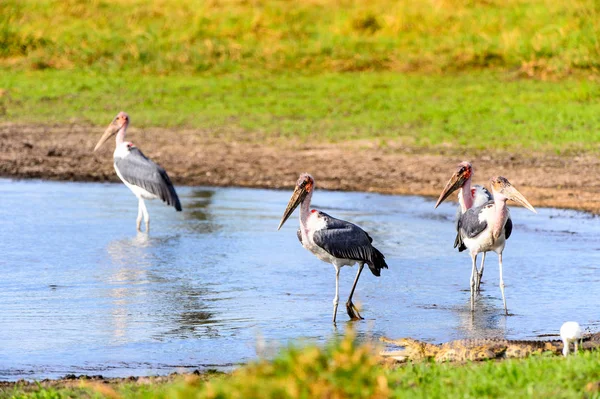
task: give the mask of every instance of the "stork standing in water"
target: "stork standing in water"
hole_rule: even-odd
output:
[[[493,199],[483,205],[466,210],[460,217],[458,221],[458,231],[460,240],[469,251],[472,259],[472,271],[470,283],[471,299],[471,311],[474,311],[475,280],[477,272],[476,262],[477,254],[492,251],[497,252],[499,259],[500,287],[504,306],[505,314],[508,315],[505,296],[502,268],[502,255],[506,241],[510,236],[512,229],[512,225],[507,222],[511,216],[505,202],[509,199],[519,203],[533,212],[538,213],[526,199],[506,178],[499,176],[491,179],[491,186]]]
[[[124,112],[120,112],[114,119],[108,127],[96,145],[94,151],[98,150],[111,136],[116,135],[116,147],[114,153],[114,167],[118,176],[129,189],[135,194],[139,201],[138,214],[136,222],[137,231],[141,231],[141,221],[145,219],[146,232],[149,232],[149,215],[144,202],[145,198],[149,200],[159,198],[178,211],[182,210],[180,202],[172,182],[164,169],[146,157],[133,143],[125,141],[126,130],[129,124],[129,116]]]
[[[458,188],[458,200],[459,204],[456,217],[456,225],[457,235],[453,246],[461,252],[466,249],[460,238],[458,223],[460,216],[473,207],[478,207],[493,199],[492,195],[484,186],[471,184],[474,173],[471,163],[464,161],[458,165],[458,167],[447,183],[434,208],[436,208]],[[482,276],[483,275],[486,252],[482,253],[481,269],[477,271],[476,292],[479,293]],[[507,229],[512,230],[512,221],[509,216],[507,222]]]
[[[339,275],[341,267],[359,264],[358,270],[346,305],[347,312],[352,320],[363,319],[352,302],[352,297],[365,263],[375,276],[380,276],[381,269],[388,268],[383,254],[372,245],[372,238],[361,228],[349,222],[334,218],[325,213],[310,208],[310,204],[315,185],[314,180],[309,174],[301,174],[298,180],[296,186],[278,227],[278,231],[296,208],[300,204],[300,227],[297,234],[302,245],[320,259],[333,265],[336,271],[336,291],[333,303],[333,323],[336,323],[336,316],[339,300]]]

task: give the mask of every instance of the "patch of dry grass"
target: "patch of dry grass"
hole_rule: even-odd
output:
[[[563,75],[577,69],[595,73],[600,65],[600,3],[595,0],[556,1],[552,0],[313,0],[302,1],[271,0],[5,0],[0,3],[0,66],[6,69],[62,69],[131,70],[152,74],[255,71],[273,71],[330,72],[371,70],[438,72],[485,68],[521,68],[525,74],[538,76]]]

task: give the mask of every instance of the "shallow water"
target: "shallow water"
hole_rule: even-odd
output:
[[[106,184],[0,180],[0,273],[0,380],[55,378],[68,373],[113,376],[159,374],[194,369],[227,368],[260,356],[268,356],[291,341],[323,342],[344,331],[347,321],[344,305],[357,268],[342,268],[340,298],[337,329],[330,323],[334,291],[334,269],[302,248],[296,237],[297,212],[278,233],[276,227],[292,192],[254,189],[179,187],[184,212],[178,213],[156,201],[148,203],[153,226],[150,235],[135,233],[137,200],[123,184]],[[542,208],[537,216],[519,207],[510,208],[515,227],[504,254],[504,274],[508,307],[513,316],[504,317],[498,281],[497,255],[488,254],[482,296],[473,315],[469,310],[470,256],[453,250],[455,205],[444,204],[434,211],[432,199],[316,190],[312,206],[362,226],[374,239],[374,244],[386,255],[389,266],[378,279],[365,269],[354,297],[366,320],[354,323],[360,338],[412,336],[436,342],[465,337],[533,338],[557,333],[563,321],[576,320],[591,330],[599,330],[598,291],[600,280],[600,220],[586,213]]]

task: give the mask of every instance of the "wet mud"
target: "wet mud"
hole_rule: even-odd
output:
[[[563,156],[527,151],[510,153],[504,151],[464,152],[457,148],[445,150],[437,154],[430,150],[416,149],[389,141],[384,143],[356,141],[342,143],[302,142],[279,139],[264,140],[241,131],[220,132],[196,130],[140,129],[133,127],[128,130],[128,139],[138,146],[145,154],[165,168],[176,185],[232,186],[270,188],[291,188],[300,172],[312,173],[319,187],[334,190],[357,191],[438,196],[458,162],[469,159],[475,167],[474,183],[487,184],[491,176],[500,175],[507,177],[535,206],[567,208],[600,213],[600,180],[597,175],[600,161],[592,155]],[[1,124],[0,129],[0,175],[5,177],[84,181],[119,181],[112,167],[113,143],[107,144],[96,153],[92,153],[92,149],[103,131],[102,127],[75,125],[68,126]]]

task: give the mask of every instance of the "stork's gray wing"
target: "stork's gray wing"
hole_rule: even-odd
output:
[[[180,202],[174,187],[166,171],[160,166],[149,159],[136,147],[129,147],[129,154],[123,158],[115,158],[115,166],[124,180],[130,184],[138,186],[155,195],[178,211],[182,210]]]
[[[479,213],[485,208],[489,206],[493,206],[493,201],[490,201],[485,204],[479,207],[469,209],[465,213],[460,216],[458,223],[458,228],[461,236],[465,236],[468,238],[473,238],[477,236],[487,228],[487,221],[479,221]],[[460,244],[462,244],[462,240],[460,240]]]
[[[301,244],[302,244],[302,234],[300,229],[298,229],[297,232],[297,236]]]
[[[326,227],[315,232],[313,236],[313,241],[320,247],[336,258],[349,259],[367,263],[370,269],[374,275],[379,276],[381,268],[389,268],[385,262],[384,256],[381,252],[371,245],[372,239],[366,232],[359,227],[349,222],[334,218],[320,211],[320,216],[326,220]]]
[[[459,252],[465,251],[466,247],[462,241],[459,224],[462,213],[461,211],[461,207],[460,205],[457,207],[455,227],[457,232],[454,244],[454,248],[458,248]]]
[[[483,206],[488,205],[493,199],[492,194],[483,186],[478,185],[474,185],[473,188],[476,189],[476,198],[474,199],[474,203],[479,209]],[[457,209],[456,224],[456,229],[457,233],[454,244],[454,248],[458,248],[459,252],[461,252],[467,249],[463,241],[461,236],[460,219],[462,215],[460,204]],[[475,234],[475,236],[485,229],[485,226],[483,226],[480,231]],[[478,203],[482,205],[477,205]]]

